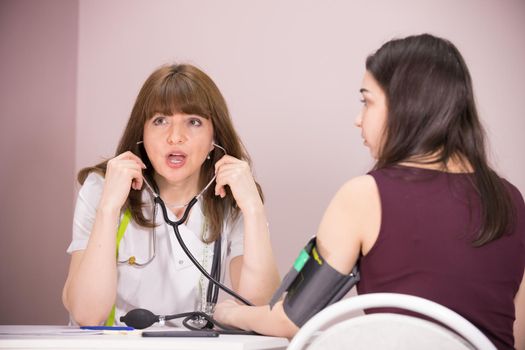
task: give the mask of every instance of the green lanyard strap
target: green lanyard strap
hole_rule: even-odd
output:
[[[131,213],[128,207],[125,212],[123,217],[119,225],[117,233],[116,242],[116,257],[118,260],[118,256],[119,246],[121,241],[123,237],[127,227],[131,219]],[[113,326],[115,322],[115,305],[113,305],[112,309],[106,321],[105,322],[105,326]]]

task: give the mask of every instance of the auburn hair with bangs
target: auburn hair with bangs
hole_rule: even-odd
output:
[[[142,140],[145,124],[158,113],[165,115],[172,115],[178,113],[197,115],[210,120],[213,126],[214,134],[214,142],[223,147],[229,155],[247,162],[251,165],[251,160],[240,138],[234,128],[225,100],[216,85],[209,76],[195,66],[188,64],[174,64],[163,66],[157,69],[147,78],[140,91],[133,106],[128,122],[115,152],[115,156],[125,152],[130,151],[139,156],[147,167],[144,171],[144,175],[151,184],[156,187],[153,176],[154,169],[142,144],[137,143]],[[240,211],[230,190],[226,186],[226,198],[220,198],[214,195],[213,191],[206,191],[203,195],[203,212],[207,220],[210,234],[206,237],[206,242],[212,242],[219,238],[226,220],[235,220],[238,216]],[[143,203],[142,198],[144,187],[139,191],[130,191],[126,202],[122,210],[129,209],[133,218],[138,225],[150,228],[154,226],[153,219],[147,219],[142,208],[151,207],[151,203]],[[214,174],[214,165],[223,155],[222,151],[215,149],[210,153],[211,161],[204,162],[201,168],[199,179],[199,183],[202,189]],[[78,180],[82,185],[90,171],[94,171],[104,175],[106,171],[108,159],[96,165],[82,169],[78,175]],[[263,196],[260,186],[256,183],[261,199]]]

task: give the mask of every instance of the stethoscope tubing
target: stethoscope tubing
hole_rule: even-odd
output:
[[[220,282],[221,266],[221,238],[215,243],[213,263],[211,269],[211,275],[206,271],[189,250],[185,244],[179,232],[179,226],[187,220],[191,209],[202,195],[216,179],[216,173],[203,189],[186,205],[181,207],[185,207],[182,217],[176,221],[172,221],[169,217],[165,203],[157,192],[143,176],[143,180],[146,187],[151,193],[153,198],[155,209],[157,204],[160,205],[165,222],[172,227],[177,240],[185,253],[199,271],[211,282],[208,286],[206,302],[213,305],[217,302],[219,289],[220,289],[249,306],[253,306],[253,304],[224,285]],[[184,326],[192,330],[203,330],[221,333],[222,334],[233,334],[256,335],[254,331],[245,331],[237,329],[233,329],[219,323],[206,313],[196,311],[172,315],[161,316],[155,315],[150,311],[143,309],[134,309],[120,319],[127,324],[124,319],[133,311],[142,311],[141,318],[144,311],[155,319],[152,323],[144,326],[139,323],[142,328],[145,328],[156,322],[174,319],[182,317],[186,317],[183,322]],[[214,330],[205,328],[201,329],[189,325],[189,321],[195,317],[200,317],[206,320],[213,325],[219,326],[223,330]],[[223,147],[213,143],[212,144],[228,154]],[[154,208],[154,218],[156,215]],[[150,260],[144,266],[149,264]],[[156,252],[154,251],[153,259]],[[145,322],[150,322],[150,319]]]
[[[216,240],[214,250],[214,255],[210,275],[219,280],[221,275],[221,262],[222,256],[221,258],[222,246],[221,240],[220,238]],[[209,283],[207,288],[206,301],[208,303],[216,304],[218,299],[219,288],[215,285],[213,283]]]
[[[173,229],[177,240],[185,253],[202,274],[211,282],[218,287],[233,297],[239,300],[245,304],[249,306],[253,306],[253,304],[243,297],[236,293],[214,278],[206,271],[189,250],[185,244],[180,234],[178,227],[185,222],[193,205],[198,201],[197,196],[194,197],[188,204],[181,218],[177,221],[173,221],[169,218],[166,206],[160,196],[155,196],[154,201],[160,205],[163,215],[165,222],[170,225]]]
[[[164,202],[160,196],[144,177],[143,179],[145,184],[153,196],[154,202],[155,204],[159,204],[161,208],[165,222],[171,226],[172,226],[175,235],[184,252],[203,275],[214,285],[221,289],[233,297],[239,300],[249,306],[253,306],[253,304],[224,285],[213,277],[212,276],[220,276],[220,264],[214,264],[218,271],[212,271],[212,275],[207,272],[188,249],[183,240],[180,234],[178,227],[186,221],[189,215],[190,210],[197,201],[215,180],[216,176],[215,174],[212,178],[200,192],[187,204],[182,216],[179,220],[173,221],[168,217],[167,208]],[[217,301],[218,289],[213,290],[213,297],[207,296],[207,301]],[[222,150],[227,155],[226,149],[215,143],[213,143],[214,146]],[[208,288],[208,291],[211,291],[211,284]]]

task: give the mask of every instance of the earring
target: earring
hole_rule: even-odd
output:
[[[144,141],[139,141],[135,143],[138,145],[144,143],[142,142]]]
[[[207,159],[208,160],[210,160],[210,154],[208,154]]]

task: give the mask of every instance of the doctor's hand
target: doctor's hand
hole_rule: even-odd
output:
[[[129,194],[130,188],[140,190],[143,184],[143,179],[142,170],[147,168],[140,158],[131,152],[127,151],[108,161],[106,170],[104,187],[99,207],[108,209],[119,210],[124,204]]]
[[[228,155],[224,155],[215,165],[215,171],[217,175],[215,189],[215,194],[223,198],[226,196],[225,186],[229,186],[239,208],[244,212],[247,210],[259,210],[264,207],[249,165],[246,161],[243,161]]]

